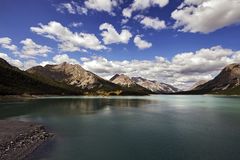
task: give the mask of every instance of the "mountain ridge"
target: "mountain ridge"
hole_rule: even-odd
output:
[[[134,81],[139,85],[143,87],[148,89],[157,94],[166,93],[174,93],[179,91],[180,90],[170,85],[165,83],[161,83],[155,80],[150,80],[140,77],[132,77],[133,82]]]
[[[33,67],[27,70],[27,72],[32,74],[35,75],[43,75],[52,79],[59,82],[65,83],[68,85],[78,88],[88,95],[90,94],[105,95],[129,95],[127,94],[134,95],[146,95],[149,93],[145,92],[140,92],[137,90],[131,90],[131,88],[126,88],[111,82],[111,81],[106,80],[91,72],[86,70],[83,68],[78,64],[69,64],[65,62],[63,63],[54,65],[38,66]]]
[[[150,80],[140,77],[131,77],[131,78],[123,74],[116,74],[109,80],[117,84],[119,84],[123,86],[127,86],[129,87],[134,86],[140,88],[144,88],[148,90],[150,90],[148,91],[155,94],[168,93],[173,93],[178,91],[180,90],[168,84],[162,83],[156,81]]]
[[[30,94],[34,94],[38,95],[45,94],[56,94],[60,95],[69,94],[82,94],[82,92],[80,91],[75,90],[75,89],[65,85],[64,84],[53,81],[47,78],[43,78],[42,76],[38,75],[39,76],[34,76],[26,72],[21,70],[16,67],[12,66],[6,61],[5,60],[0,58],[0,94],[3,95],[13,95]]]
[[[198,86],[192,90],[183,92],[179,92],[178,94],[217,94],[236,95],[240,95],[240,64],[236,63],[232,63],[234,64],[230,64],[224,67],[218,75],[213,79],[203,84]]]
[[[136,90],[140,92],[145,92],[151,94],[152,92],[144,87],[141,86],[134,82],[131,78],[126,75],[122,74],[115,74],[111,79],[110,77],[110,81],[116,84],[120,85],[124,87],[126,87],[130,89]]]

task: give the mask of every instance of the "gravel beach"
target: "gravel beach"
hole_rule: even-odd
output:
[[[25,158],[29,155],[35,150],[43,143],[47,141],[54,136],[53,135],[53,134],[48,132],[44,126],[39,124],[28,122],[14,121],[4,120],[0,120],[0,159],[3,160],[20,160]]]

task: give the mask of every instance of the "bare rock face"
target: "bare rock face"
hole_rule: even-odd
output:
[[[117,74],[111,78],[110,81],[112,81],[112,82],[123,86],[132,87],[144,88],[152,92],[153,93],[173,93],[179,91],[178,89],[170,85],[164,83],[160,83],[156,81],[153,81],[145,79],[141,77],[133,77],[131,78],[123,74]]]
[[[227,66],[221,71],[219,75],[218,75],[212,80],[211,80],[208,82],[195,88],[195,90],[203,90],[214,91],[218,91],[230,89],[234,88],[240,85],[240,64],[235,63]]]
[[[117,74],[113,76],[110,80],[110,81],[114,83],[130,89],[133,90],[138,91],[136,92],[141,92],[152,93],[151,91],[144,87],[136,83],[136,82],[126,75],[122,74]]]
[[[178,91],[180,90],[168,84],[162,83],[155,81],[148,80],[141,77],[132,77],[132,80],[139,85],[150,90],[155,93],[173,93]]]
[[[134,85],[137,85],[131,78],[123,74],[117,74],[113,76],[110,80],[112,82],[116,84],[118,84],[122,86],[125,86],[130,87]]]
[[[102,86],[104,82],[107,83],[109,83],[111,86],[111,82],[109,82],[101,78],[93,73],[86,70],[79,65],[77,64],[69,64],[65,62],[58,65],[47,65],[44,67],[40,66],[34,67],[28,70],[27,71],[27,72],[36,74],[40,74],[51,78],[57,81],[63,82],[69,85],[78,87],[82,89],[91,89]]]

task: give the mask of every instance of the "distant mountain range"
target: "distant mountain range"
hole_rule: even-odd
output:
[[[146,88],[141,86],[142,85],[139,85],[136,83],[129,77],[123,74],[117,74],[113,76],[110,80],[112,82],[123,87],[129,88],[129,89],[138,91],[139,92],[145,92],[151,94],[152,92]]]
[[[201,83],[193,88],[192,90],[184,92],[180,92],[177,94],[217,94],[236,95],[240,95],[240,64],[238,64],[234,63],[227,66],[213,79],[207,82],[203,83]]]
[[[86,70],[77,64],[69,64],[65,62],[57,65],[36,66],[31,68],[26,71],[23,71],[11,65],[5,60],[0,58],[0,95],[19,95],[23,94],[40,95],[137,95],[160,94],[240,94],[240,64],[232,64],[225,67],[218,76],[208,82],[202,81],[194,85],[194,87],[189,91],[181,91],[173,86],[155,81],[145,79],[141,77],[129,77],[123,74],[115,74],[110,80],[106,80],[89,71]]]
[[[172,93],[180,91],[180,90],[170,85],[163,83],[162,83],[155,81],[148,80],[141,77],[131,77],[131,78],[123,74],[116,74],[109,80],[116,84],[120,84],[119,85],[131,88],[134,88],[140,90],[146,90],[146,89],[151,93],[159,94],[164,93]]]
[[[145,79],[141,77],[132,77],[131,79],[136,83],[141,86],[148,89],[149,90],[157,94],[160,93],[158,94],[165,93],[173,93],[181,91],[179,89],[174,87],[170,85],[165,83],[161,83],[156,81]]]

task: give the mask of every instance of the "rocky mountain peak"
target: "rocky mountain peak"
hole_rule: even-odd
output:
[[[222,71],[222,73],[227,73],[233,75],[231,76],[236,76],[240,77],[240,64],[234,63],[232,64],[231,64],[225,67]]]
[[[220,81],[222,82],[227,81],[231,81],[235,79],[239,79],[240,77],[240,64],[234,63],[235,64],[231,64],[225,67],[215,79]]]
[[[46,65],[47,68],[52,68],[63,71],[63,70],[66,71],[72,71],[77,70],[75,71],[79,70],[83,71],[84,69],[78,64],[72,64],[65,62],[63,62],[63,63],[55,65]]]
[[[83,68],[78,64],[71,64],[64,62],[63,63],[55,65],[47,65],[44,67],[34,67],[28,70],[28,72],[33,73],[37,73],[43,75],[47,75],[45,76],[50,77],[53,79],[57,81],[64,82],[69,85],[72,85],[77,87],[84,88],[88,87],[89,88],[93,88],[99,84],[99,80],[101,80],[103,79],[94,74],[88,71]]]
[[[117,74],[115,75],[109,80],[116,84],[119,84],[125,86],[129,86],[137,84],[135,82],[131,80],[131,78],[126,75],[122,74]]]

